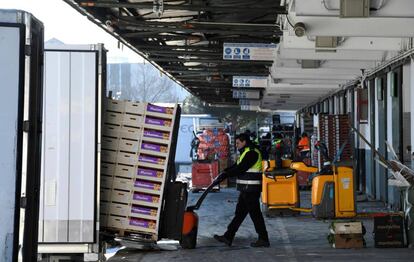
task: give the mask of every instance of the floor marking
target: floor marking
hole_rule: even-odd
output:
[[[282,219],[278,217],[276,220],[276,223],[280,233],[282,239],[283,245],[288,256],[288,260],[292,262],[297,262],[293,248],[290,241],[289,237]]]

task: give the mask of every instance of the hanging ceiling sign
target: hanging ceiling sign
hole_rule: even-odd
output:
[[[223,43],[223,60],[236,60],[259,61],[273,61],[275,56],[276,50],[277,45],[275,44],[249,43]]]
[[[240,108],[243,111],[259,111],[260,107],[258,106],[245,105],[241,105]]]
[[[260,99],[260,92],[258,91],[253,91],[237,90],[233,90],[233,98],[240,99]]]
[[[267,87],[267,77],[255,76],[233,76],[232,86],[235,87]]]
[[[242,106],[246,105],[247,106],[259,106],[261,105],[261,101],[259,100],[252,100],[244,99],[240,99],[239,101],[239,105]]]

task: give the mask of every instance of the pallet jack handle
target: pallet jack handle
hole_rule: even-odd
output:
[[[200,197],[195,205],[189,206],[187,207],[186,211],[191,211],[198,210],[200,207],[205,198],[210,191],[217,185],[221,182],[221,180],[217,178],[219,178],[221,174],[220,174],[206,189]]]

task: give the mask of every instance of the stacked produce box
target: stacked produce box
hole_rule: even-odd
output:
[[[350,141],[348,141],[349,137],[350,130],[349,123],[349,115],[335,115],[319,114],[315,123],[315,127],[314,131],[318,140],[325,143],[327,147],[329,157],[333,160],[344,144],[346,144],[338,160],[343,161],[351,160],[352,156],[352,147]],[[323,160],[320,156],[319,151],[312,151],[312,164],[320,167]]]
[[[334,125],[335,131],[335,143],[333,147],[335,152],[338,152],[345,142],[346,144],[341,155],[340,155],[338,160],[340,161],[344,161],[351,160],[352,156],[352,150],[351,141],[349,141],[350,137],[349,135],[351,131],[350,127],[349,116],[347,115],[334,115],[333,118]]]
[[[213,162],[217,161],[218,168],[217,172],[209,172],[208,177],[212,179],[218,174],[215,174],[221,172],[228,167],[230,151],[230,144],[229,137],[224,128],[216,128],[218,127],[211,128],[205,127],[201,134],[197,136],[199,138],[200,142],[197,153],[198,157],[198,160],[208,160],[212,161],[211,165],[215,167],[216,164]],[[210,181],[200,176],[206,176],[207,174],[201,173],[197,175],[194,172],[195,169],[193,168],[193,188],[205,188],[205,183],[197,184],[198,178],[197,180],[196,176],[200,177],[200,181]],[[227,179],[220,184],[221,187],[227,187]],[[211,179],[210,183],[213,181]]]
[[[201,160],[224,159],[228,159],[229,155],[229,138],[224,129],[222,128],[213,128],[211,129],[204,129],[202,133],[197,136],[199,138],[200,142],[198,149],[198,159]]]
[[[162,201],[167,174],[167,167],[170,156],[173,152],[172,145],[176,139],[173,133],[175,123],[179,117],[179,107],[170,108],[157,106],[147,103],[140,103],[107,99],[103,121],[101,180],[101,223],[104,228],[122,232],[142,233],[150,236],[154,239],[158,238],[159,225]]]

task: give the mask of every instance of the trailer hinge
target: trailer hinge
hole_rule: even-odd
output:
[[[24,196],[20,198],[20,208],[26,208],[27,206],[27,197]]]
[[[30,125],[30,121],[26,120],[24,121],[23,122],[23,131],[26,132],[30,132],[31,127]]]
[[[31,46],[29,45],[25,45],[25,55],[27,56],[31,56]]]

